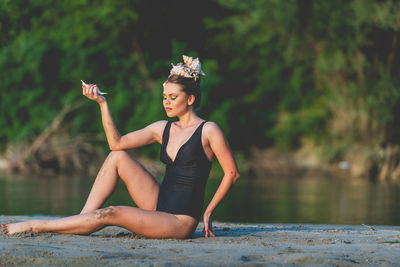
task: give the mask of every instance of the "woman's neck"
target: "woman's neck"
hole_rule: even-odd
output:
[[[178,125],[182,128],[186,128],[198,123],[201,119],[197,116],[193,110],[191,110],[180,116],[178,116],[179,121]]]

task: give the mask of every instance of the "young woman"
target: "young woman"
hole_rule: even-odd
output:
[[[203,217],[205,237],[214,236],[211,217],[215,208],[222,200],[239,177],[239,171],[224,135],[215,123],[206,121],[197,116],[194,109],[200,105],[201,96],[200,85],[200,75],[204,75],[199,60],[184,56],[184,62],[173,67],[169,76],[163,85],[163,104],[168,117],[177,117],[178,121],[161,121],[155,122],[142,129],[121,136],[114,123],[105,97],[100,94],[96,85],[83,86],[83,95],[99,104],[101,112],[103,126],[111,152],[103,164],[97,176],[86,203],[79,215],[52,220],[38,220],[2,225],[2,233],[11,234],[24,231],[43,232],[54,232],[68,234],[89,234],[110,225],[118,226],[146,237],[155,238],[172,238],[181,239],[191,237],[199,222],[203,205],[205,185],[209,175],[212,159],[216,156],[225,174],[220,185],[204,213]],[[161,144],[160,160],[166,164],[166,173],[161,184],[136,160],[124,151],[157,142]],[[133,200],[138,207],[112,206],[100,209],[114,190],[120,177],[124,181]]]

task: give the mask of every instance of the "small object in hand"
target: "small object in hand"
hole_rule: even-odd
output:
[[[103,95],[101,96],[108,94],[105,92],[101,92],[99,88],[96,86],[97,88],[97,94],[99,95]],[[85,86],[85,87],[89,85],[87,84],[82,80],[81,81],[83,86]]]

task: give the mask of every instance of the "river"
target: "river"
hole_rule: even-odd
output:
[[[355,179],[318,175],[273,178],[260,176],[242,176],[214,212],[213,219],[217,221],[263,223],[299,223],[340,224],[400,225],[400,183],[375,182],[364,179]],[[1,173],[0,178],[0,214],[7,215],[70,215],[79,213],[87,197],[94,179],[75,175],[66,175],[46,176],[11,174]],[[113,195],[105,205],[135,205],[121,181]],[[220,179],[210,178],[207,184],[205,202],[205,206],[211,199],[219,184]]]

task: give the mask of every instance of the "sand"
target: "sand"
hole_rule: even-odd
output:
[[[138,236],[118,227],[108,227],[98,232],[88,236],[66,235],[47,233],[36,234],[32,233],[26,233],[15,236],[0,235],[0,266],[119,266],[265,266],[400,266],[400,226],[332,225],[290,224],[249,224],[214,222],[215,238],[204,238],[202,233],[203,225],[199,225],[192,239],[180,240],[168,239],[160,240],[148,239]],[[28,216],[0,216],[0,222],[4,223],[32,219]],[[49,217],[35,216],[34,219],[44,219]]]

